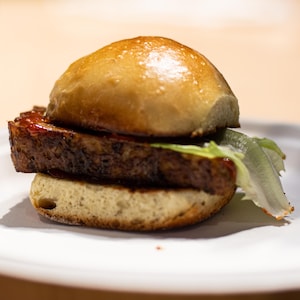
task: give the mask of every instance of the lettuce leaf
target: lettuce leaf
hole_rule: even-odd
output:
[[[279,178],[280,172],[284,170],[284,165],[283,160],[285,156],[284,154],[275,142],[269,139],[265,138],[250,137],[242,133],[228,129],[224,129],[220,134],[216,135],[214,140],[204,144],[204,146],[160,143],[152,144],[152,146],[188,154],[196,155],[209,158],[222,157],[228,158],[234,162],[237,169],[237,175],[236,184],[244,193],[244,200],[252,200],[257,206],[262,208],[263,211],[279,220],[283,218],[292,212],[293,208],[290,204],[285,195]]]

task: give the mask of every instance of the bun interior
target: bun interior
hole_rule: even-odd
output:
[[[33,205],[40,214],[54,221],[69,224],[130,231],[147,231],[169,229],[180,227],[196,223],[205,220],[219,211],[223,206],[229,202],[235,191],[234,189],[226,195],[211,195],[207,193],[193,189],[168,189],[164,190],[156,189],[132,189],[115,185],[101,185],[56,178],[38,173],[35,177],[32,183],[30,193],[30,198]]]

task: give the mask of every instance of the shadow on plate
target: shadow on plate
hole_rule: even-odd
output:
[[[144,239],[150,238],[161,239],[171,238],[194,239],[204,239],[215,238],[229,235],[259,227],[268,226],[282,226],[288,223],[287,219],[278,221],[265,214],[250,201],[240,201],[241,195],[237,193],[231,201],[226,207],[213,217],[203,222],[196,225],[186,227],[181,229],[164,231],[140,233],[115,231],[111,230],[103,230],[92,228],[77,226],[73,226],[55,223],[43,217],[38,215],[31,205],[28,197],[11,208],[9,212],[0,219],[0,226],[11,227],[9,228],[35,229],[39,231],[44,231],[49,232],[53,231],[58,232],[64,232],[92,236],[96,238],[106,238],[131,239],[135,238]]]

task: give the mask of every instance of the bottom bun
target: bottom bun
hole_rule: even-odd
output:
[[[67,224],[80,225],[102,228],[132,231],[147,231],[176,228],[196,223],[205,220],[220,210],[223,206],[229,202],[235,191],[233,190],[229,195],[211,195],[207,193],[193,189],[170,189],[166,190],[158,189],[132,189],[116,185],[102,185],[64,179],[59,179],[43,174],[36,174],[31,186],[30,195],[30,199],[33,205],[40,214],[54,221]]]

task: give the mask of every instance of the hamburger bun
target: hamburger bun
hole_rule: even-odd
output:
[[[92,227],[114,229],[130,231],[149,231],[175,228],[193,224],[204,220],[213,215],[229,202],[233,195],[234,189],[230,191],[227,195],[212,195],[205,192],[194,189],[132,189],[116,185],[102,185],[56,178],[46,175],[37,173],[32,183],[30,194],[31,203],[40,214],[54,221],[67,224],[76,225],[84,225]]]
[[[203,135],[213,132],[218,128],[239,127],[239,109],[237,100],[221,73],[214,66],[210,61],[198,52],[173,40],[161,37],[145,36],[122,40],[106,46],[91,54],[81,58],[73,63],[57,81],[50,95],[50,102],[47,109],[47,115],[51,120],[64,125],[95,130],[106,130],[128,135],[153,136],[190,136]]]

